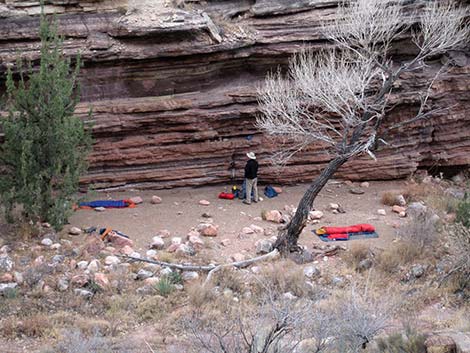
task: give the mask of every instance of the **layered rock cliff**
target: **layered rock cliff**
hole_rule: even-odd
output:
[[[316,0],[253,0],[183,1],[143,0],[139,1],[109,0],[49,0],[45,7],[47,13],[57,13],[60,32],[66,37],[65,46],[68,55],[80,52],[85,64],[81,72],[82,100],[76,112],[85,120],[91,106],[95,141],[88,174],[82,181],[100,188],[131,186],[158,188],[228,182],[230,178],[230,162],[235,161],[237,179],[242,177],[246,151],[256,151],[261,165],[261,179],[267,182],[293,182],[308,181],[317,175],[330,158],[319,144],[293,158],[284,170],[278,171],[269,165],[269,158],[275,146],[254,127],[257,112],[256,89],[268,72],[286,64],[290,55],[307,45],[319,49],[328,45],[320,30],[320,23],[335,16],[336,1]],[[421,88],[422,78],[431,76],[444,61],[452,63],[450,69],[435,85],[432,96],[433,104],[450,108],[445,115],[417,123],[386,138],[389,145],[377,152],[378,162],[365,156],[350,162],[341,169],[337,176],[355,180],[403,178],[420,168],[443,166],[468,166],[470,162],[470,116],[466,111],[470,106],[470,78],[469,49],[450,53],[434,61],[429,70],[408,77],[400,83],[400,91],[394,98],[397,104],[389,114],[392,122],[412,117],[418,104],[406,94]],[[38,1],[0,0],[0,95],[6,67],[15,61],[17,53],[33,60],[38,60]],[[414,48],[405,37],[395,48],[395,61],[404,60]]]

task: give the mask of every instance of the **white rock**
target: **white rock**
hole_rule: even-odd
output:
[[[369,182],[363,182],[359,185],[364,188],[368,188],[370,186]]]
[[[77,268],[83,270],[87,268],[89,263],[87,262],[89,261],[79,261],[77,264]]]
[[[106,208],[102,207],[96,207],[93,209],[97,212],[102,212],[106,211]]]
[[[293,300],[297,299],[297,295],[296,297],[293,293],[289,292],[287,292],[283,294],[283,298],[289,300]]]
[[[261,227],[254,224],[253,224],[249,226],[255,233],[259,234],[263,234],[264,232],[264,228]]]
[[[136,251],[132,252],[129,256],[131,257],[138,258],[140,259],[141,258],[141,254],[139,252],[135,252]]]
[[[335,203],[330,203],[329,206],[330,209],[333,210],[338,210],[339,208],[339,204]]]
[[[173,272],[171,268],[167,267],[164,267],[164,268],[160,270],[160,275],[162,276],[166,276],[172,273]]]
[[[309,216],[311,220],[318,220],[322,218],[324,214],[323,213],[322,211],[316,210],[315,211],[311,211],[309,212]]]
[[[79,235],[83,232],[82,231],[80,228],[76,227],[71,227],[69,230],[69,234],[72,235]]]
[[[146,252],[146,256],[149,258],[153,258],[157,255],[157,251],[152,249],[150,250],[149,250]]]
[[[164,248],[165,244],[163,239],[159,236],[155,236],[152,238],[152,242],[150,246],[151,249],[155,249],[160,250]]]
[[[201,200],[200,199],[199,204],[205,206],[209,206],[210,204],[210,202],[206,200]]]
[[[140,204],[143,203],[143,199],[139,196],[133,196],[135,197],[131,197],[129,200],[134,203],[136,204]]]
[[[77,288],[75,290],[74,288],[74,293],[82,297],[87,298],[87,299],[92,297],[93,296],[93,292],[83,289]]]
[[[18,284],[13,282],[11,283],[1,283],[0,286],[0,295],[2,295],[9,290],[15,289],[18,285]]]
[[[154,195],[153,197],[152,195],[151,203],[154,204],[161,204],[162,202],[162,198],[158,196]]]
[[[137,273],[137,279],[142,280],[144,280],[153,276],[153,273],[151,271],[143,270],[145,269],[140,269]]]
[[[54,243],[53,242],[52,240],[48,238],[45,238],[41,240],[41,244],[45,246],[50,246]]]
[[[12,270],[14,264],[13,261],[8,255],[4,254],[0,256],[0,270],[5,271],[3,272],[8,272]]]
[[[53,244],[49,247],[53,250],[57,250],[61,248],[63,246],[59,243],[55,243]]]
[[[182,238],[180,237],[173,237],[171,240],[171,244],[178,244],[176,245],[182,244]]]
[[[107,256],[105,259],[105,264],[108,265],[116,265],[120,263],[120,261],[118,257],[114,256]]]
[[[273,245],[274,244],[270,241],[265,239],[263,239],[256,242],[256,253],[259,254],[266,254],[272,251]]]
[[[384,216],[386,216],[386,211],[383,209],[378,209],[377,212],[377,214]]]
[[[320,270],[317,267],[313,266],[308,266],[304,268],[303,272],[306,277],[311,278],[320,274]]]
[[[255,233],[253,229],[249,227],[245,227],[242,229],[242,233],[245,234],[251,234]]]
[[[99,260],[95,259],[88,264],[87,269],[90,272],[97,272],[100,268],[100,264]]]
[[[199,278],[199,274],[197,272],[193,271],[186,271],[188,272],[183,272],[182,277],[183,281],[187,282],[195,280]]]

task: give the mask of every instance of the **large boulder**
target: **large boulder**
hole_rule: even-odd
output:
[[[263,219],[275,223],[281,223],[282,221],[282,215],[280,211],[276,210],[271,210],[267,211],[264,211],[262,215]]]
[[[208,237],[213,237],[217,236],[218,232],[218,226],[208,223],[202,223],[198,225],[197,230],[200,234],[200,235]]]

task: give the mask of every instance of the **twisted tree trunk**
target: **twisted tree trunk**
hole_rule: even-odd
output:
[[[318,194],[335,173],[349,158],[343,155],[344,156],[338,156],[331,160],[327,166],[315,180],[311,184],[299,203],[296,213],[288,225],[279,235],[274,245],[275,248],[279,250],[281,254],[286,254],[299,251],[300,249],[297,244],[299,236],[304,228],[305,228],[309,213],[312,209],[313,203]]]

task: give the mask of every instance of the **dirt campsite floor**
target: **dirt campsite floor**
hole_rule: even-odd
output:
[[[215,225],[219,226],[217,238],[204,238],[206,244],[205,249],[196,256],[209,262],[228,262],[233,254],[240,253],[248,257],[255,255],[255,241],[276,235],[278,224],[261,220],[261,211],[266,210],[278,210],[283,211],[286,205],[297,205],[308,185],[283,186],[283,192],[271,200],[263,196],[263,201],[246,205],[239,200],[228,200],[218,199],[216,195],[225,190],[223,186],[216,186],[196,188],[182,188],[170,190],[148,191],[129,190],[120,192],[100,193],[93,195],[96,199],[124,199],[139,195],[145,201],[135,208],[119,209],[108,209],[102,213],[91,210],[77,210],[70,219],[71,226],[86,228],[91,226],[102,227],[109,227],[127,234],[134,242],[134,249],[144,255],[154,235],[164,229],[169,230],[172,237],[181,237],[184,241],[189,231],[200,223],[208,220],[201,215],[209,215]],[[360,195],[350,193],[350,189],[360,185],[349,185],[342,182],[332,181],[324,188],[315,202],[314,208],[325,213],[319,224],[309,224],[303,232],[300,239],[301,244],[311,248],[313,244],[326,244],[318,239],[311,231],[321,226],[343,226],[361,223],[369,223],[375,226],[379,235],[378,239],[355,240],[351,242],[342,242],[346,247],[349,243],[368,242],[375,247],[383,248],[395,238],[396,227],[406,221],[391,211],[390,207],[381,204],[381,196],[384,191],[399,190],[405,186],[405,181],[381,182],[370,182],[368,187],[361,188],[365,193]],[[254,224],[267,229],[268,236],[257,234],[243,234],[242,229]],[[347,213],[334,214],[329,207],[329,203],[338,203]],[[150,202],[153,195],[161,197],[163,203],[154,205]],[[211,203],[207,206],[200,205],[199,201],[204,199]],[[385,209],[387,214],[383,216],[377,213],[377,209]],[[231,187],[227,186],[225,192]]]

